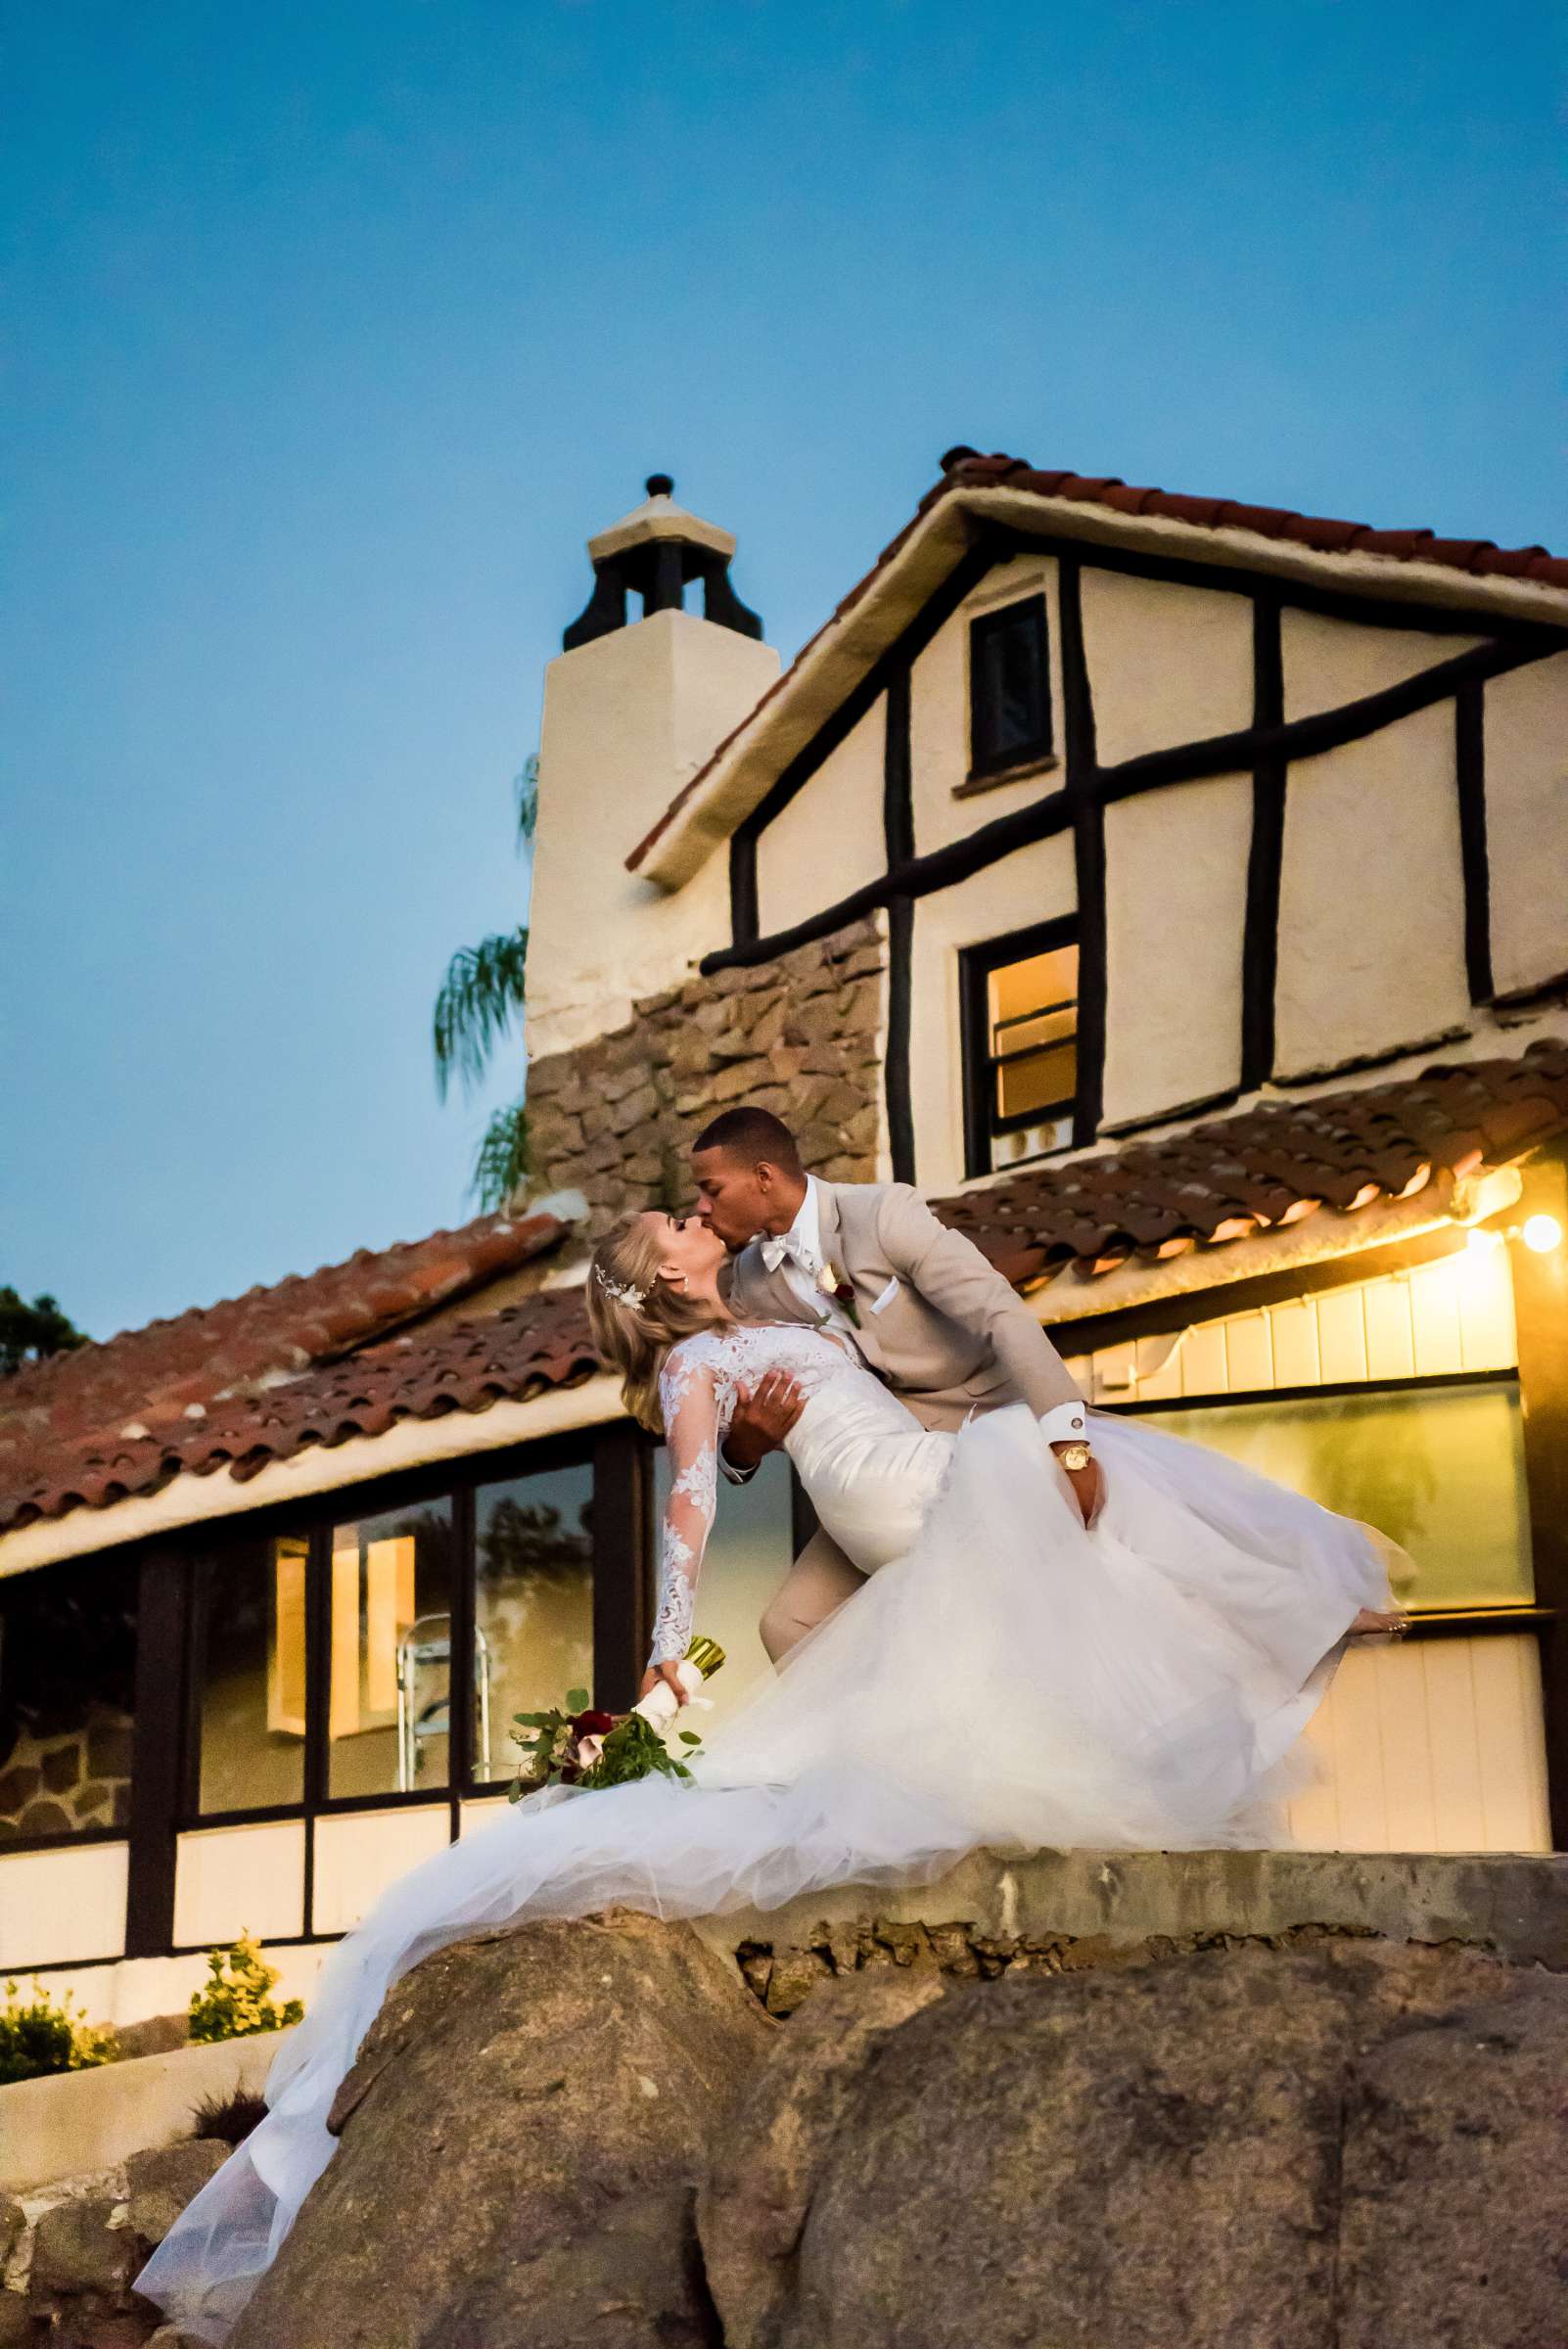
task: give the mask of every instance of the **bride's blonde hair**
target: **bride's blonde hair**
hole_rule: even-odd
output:
[[[718,1318],[709,1302],[689,1299],[660,1276],[665,1251],[660,1230],[647,1214],[638,1211],[622,1217],[597,1244],[585,1288],[590,1325],[601,1358],[622,1372],[623,1404],[634,1418],[656,1435],[664,1432],[658,1383],[667,1354],[678,1340],[710,1326]]]

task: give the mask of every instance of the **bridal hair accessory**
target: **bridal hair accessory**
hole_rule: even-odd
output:
[[[601,1266],[595,1265],[593,1268],[595,1277],[602,1291],[614,1301],[635,1309],[641,1308],[646,1300],[647,1291],[629,1282],[623,1284],[617,1283],[609,1277]]]
[[[522,1751],[518,1776],[509,1792],[512,1802],[551,1784],[573,1786],[586,1791],[624,1784],[655,1773],[689,1779],[688,1759],[702,1741],[698,1733],[682,1728],[677,1736],[687,1755],[684,1760],[665,1743],[665,1734],[682,1706],[669,1681],[661,1679],[641,1702],[623,1717],[591,1707],[586,1689],[570,1690],[563,1709],[514,1715],[514,1740]],[[724,1650],[709,1638],[695,1637],[676,1668],[688,1707],[708,1705],[696,1692],[725,1662]]]

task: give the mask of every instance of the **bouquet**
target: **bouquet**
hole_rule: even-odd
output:
[[[567,1784],[589,1790],[629,1783],[654,1773],[689,1780],[687,1762],[668,1745],[665,1732],[680,1708],[672,1688],[663,1680],[629,1712],[622,1716],[591,1707],[586,1689],[569,1690],[562,1709],[514,1715],[514,1738],[523,1755],[509,1797],[514,1802],[550,1784]],[[693,1640],[677,1670],[689,1701],[725,1660],[722,1648],[700,1636]],[[677,1739],[689,1754],[703,1742],[698,1733],[681,1729]]]

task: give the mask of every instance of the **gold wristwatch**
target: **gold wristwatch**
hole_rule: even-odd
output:
[[[1061,1464],[1069,1471],[1079,1471],[1087,1467],[1092,1456],[1091,1449],[1086,1442],[1079,1441],[1063,1446],[1059,1453]]]
[[[1041,1416],[1039,1424],[1047,1442],[1052,1445],[1063,1467],[1070,1471],[1081,1471],[1089,1465],[1093,1453],[1087,1435],[1087,1408],[1081,1401],[1054,1406]]]

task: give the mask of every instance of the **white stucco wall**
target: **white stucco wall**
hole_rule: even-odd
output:
[[[318,1933],[345,1933],[357,1924],[390,1883],[450,1841],[450,1815],[446,1804],[326,1816],[316,1819],[312,1923]]]
[[[910,1044],[910,1073],[917,1178],[922,1188],[939,1191],[955,1188],[965,1180],[962,1123],[962,1059],[958,965],[958,950],[1074,911],[1076,899],[1072,840],[1059,836],[1018,852],[959,885],[918,900],[914,907]]]
[[[568,1048],[623,1022],[634,998],[681,981],[696,958],[728,938],[727,858],[714,853],[683,889],[670,894],[626,872],[623,860],[715,746],[754,706],[778,673],[775,650],[684,612],[671,609],[558,656],[546,669],[530,926],[528,1036],[530,1055]]]
[[[1485,690],[1486,793],[1494,981],[1499,994],[1543,986],[1568,969],[1568,653],[1490,681]]]
[[[1251,776],[1226,776],[1175,787],[1113,805],[1106,812],[1107,1030],[1103,1113],[1107,1126],[1154,1117],[1223,1091],[1239,1082],[1241,1044],[1241,956],[1252,820]]]
[[[1192,740],[1206,739],[1248,726],[1252,720],[1254,693],[1251,604],[1246,597],[1228,592],[1190,588],[1085,569],[1082,577],[1082,609],[1099,762],[1106,765]]]
[[[1289,721],[1354,702],[1433,668],[1479,643],[1484,638],[1381,627],[1287,608],[1280,618],[1285,717]]]
[[[1285,1077],[1328,1070],[1354,1059],[1418,1045],[1467,1022],[1470,1008],[1463,953],[1463,902],[1452,708],[1440,704],[1361,741],[1291,766],[1286,808],[1276,995],[1276,1072]]]
[[[761,836],[757,847],[759,924],[763,935],[785,930],[885,873],[884,802],[885,698],[879,698]]]
[[[916,854],[927,854],[1062,786],[1061,768],[1033,774],[1018,782],[992,786],[972,798],[955,799],[952,792],[967,779],[970,758],[968,650],[970,624],[978,615],[1042,592],[1046,599],[1049,673],[1054,739],[1060,754],[1062,722],[1060,649],[1055,562],[1024,556],[988,572],[979,588],[945,621],[912,666],[910,685],[911,778]]]

